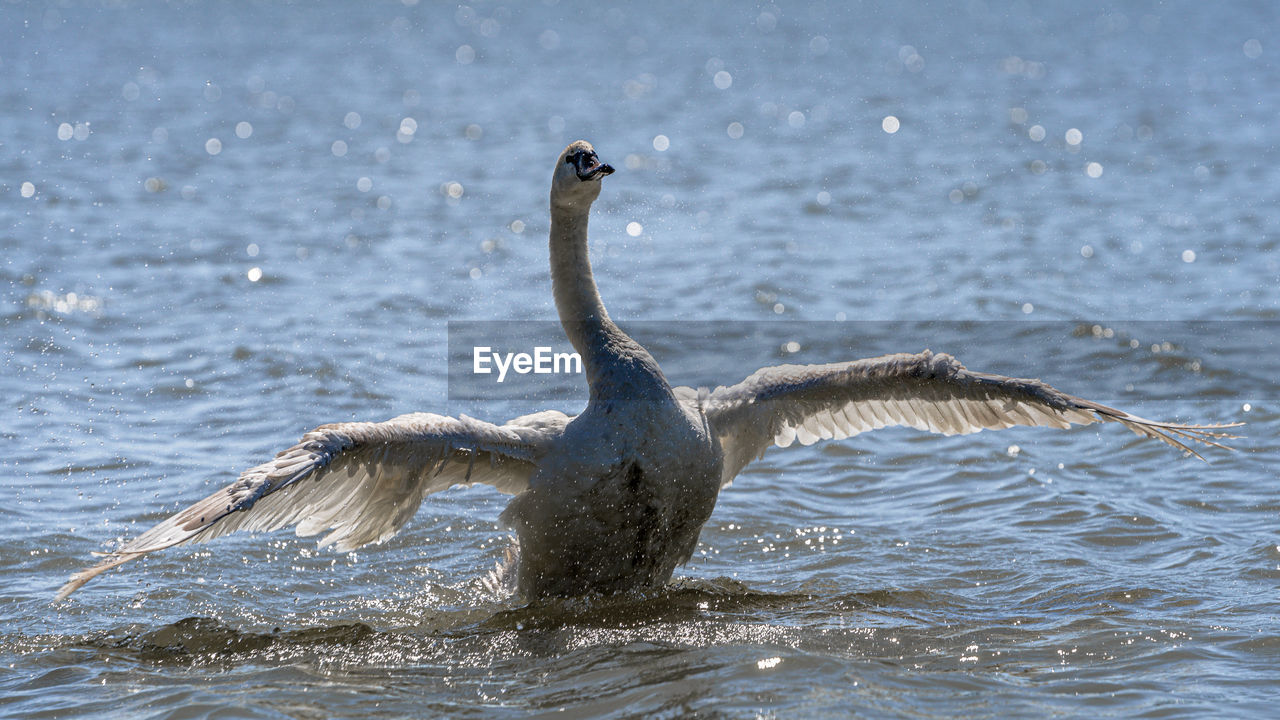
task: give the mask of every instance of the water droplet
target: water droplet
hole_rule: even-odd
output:
[[[1090,162],[1086,165],[1085,172],[1091,178],[1099,178],[1103,173],[1103,166],[1097,162]]]
[[[1024,314],[1030,314],[1034,311],[1034,307],[1032,303],[1027,302],[1022,305],[1021,309]]]
[[[35,187],[32,182],[27,181],[22,183],[20,189],[20,195],[24,198],[31,198],[35,193]]]
[[[1196,258],[1196,253],[1192,250],[1188,249],[1181,252],[1181,258],[1184,263],[1191,263],[1195,262]]]
[[[652,142],[652,145],[655,150],[661,152],[668,150],[670,146],[670,140],[666,135],[660,134],[655,136]]]
[[[900,121],[896,116],[890,115],[882,119],[882,127],[883,131],[889,134],[895,134],[900,128]]]
[[[788,115],[787,120],[789,126],[797,129],[802,127],[805,123],[805,117],[804,113],[797,110],[798,111],[793,111]]]
[[[740,122],[734,121],[729,124],[727,128],[727,134],[730,139],[740,139],[744,134],[744,127]]]
[[[372,187],[372,180],[368,177],[361,177],[357,180],[356,187],[361,192],[368,192]]]
[[[349,129],[356,129],[361,125],[362,119],[359,113],[352,111],[344,115],[343,124]]]
[[[1081,131],[1075,128],[1071,128],[1066,131],[1064,138],[1067,144],[1072,146],[1076,146],[1080,145],[1083,139],[1083,136]]]
[[[1036,124],[1028,129],[1028,135],[1031,140],[1035,142],[1039,142],[1043,141],[1046,135],[1045,129],[1040,125]]]
[[[1257,59],[1262,53],[1262,47],[1259,40],[1252,38],[1244,42],[1243,49],[1244,54],[1251,59]]]
[[[235,133],[238,138],[243,139],[249,138],[253,132],[253,127],[248,121],[240,121],[235,127]]]
[[[728,89],[732,84],[733,80],[731,74],[726,71],[722,70],[714,74],[713,81],[716,88],[723,90]]]
[[[209,138],[205,144],[205,149],[208,154],[212,156],[218,155],[222,150],[222,144],[220,140],[216,138]]]
[[[643,232],[643,225],[635,221],[627,223],[626,230],[627,234],[632,237],[639,237]]]
[[[463,65],[471,64],[475,60],[476,54],[474,49],[471,45],[464,44],[457,48],[455,55],[456,62]]]
[[[342,157],[346,155],[348,151],[348,147],[347,143],[341,140],[332,142],[331,149],[332,154],[338,157]]]

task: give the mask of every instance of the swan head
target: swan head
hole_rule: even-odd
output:
[[[553,176],[551,195],[552,206],[567,209],[585,209],[598,197],[601,185],[600,180],[605,176],[614,172],[614,167],[601,162],[591,144],[585,141],[579,140],[569,145],[559,157]]]

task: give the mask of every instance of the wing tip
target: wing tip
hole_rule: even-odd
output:
[[[99,564],[83,569],[73,574],[69,579],[59,590],[54,598],[53,603],[61,602],[96,577],[107,571],[132,560],[145,553],[125,553],[123,554],[110,554]]]

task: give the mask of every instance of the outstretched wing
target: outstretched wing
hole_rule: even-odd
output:
[[[831,365],[786,365],[761,369],[737,385],[717,388],[702,402],[709,423],[725,451],[725,468],[721,485],[727,485],[749,462],[760,457],[771,444],[786,448],[798,439],[805,446],[822,439],[840,439],[885,426],[906,426],[947,435],[975,433],[984,429],[999,429],[1020,425],[1066,428],[1075,423],[1118,422],[1139,435],[1157,439],[1198,457],[1190,442],[1225,448],[1214,439],[1234,437],[1218,430],[1242,424],[1188,425],[1152,421],[1061,392],[1037,380],[1014,378],[970,371],[949,355],[925,351],[919,354],[897,354]]]
[[[59,601],[102,572],[150,552],[183,543],[202,542],[238,530],[269,531],[296,524],[300,537],[329,531],[320,543],[347,550],[390,538],[414,515],[424,496],[457,485],[488,484],[509,495],[524,491],[540,457],[571,419],[560,412],[548,411],[518,418],[500,426],[463,416],[455,418],[425,413],[408,414],[380,423],[359,422],[326,424],[304,435],[298,443],[267,462],[242,472],[238,480],[173,516],[107,555],[101,563],[75,574],[56,596]]]

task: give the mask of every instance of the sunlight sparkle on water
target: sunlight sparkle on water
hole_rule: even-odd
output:
[[[900,121],[896,116],[890,115],[882,119],[882,129],[889,134],[895,134],[900,128]]]
[[[641,235],[643,231],[643,226],[640,222],[632,221],[627,224],[626,229],[627,234],[632,237],[637,237]]]
[[[731,74],[726,71],[722,70],[714,74],[713,79],[714,86],[722,90],[728,89],[732,84],[733,80]]]
[[[404,145],[412,141],[418,128],[418,123],[413,117],[405,117],[401,122],[398,130],[396,134],[396,140]]]
[[[670,146],[670,140],[666,135],[660,134],[655,136],[652,142],[652,145],[655,150],[661,152],[668,150]]]
[[[740,122],[734,121],[729,124],[726,131],[729,138],[734,139],[740,139],[744,134],[744,127]]]

